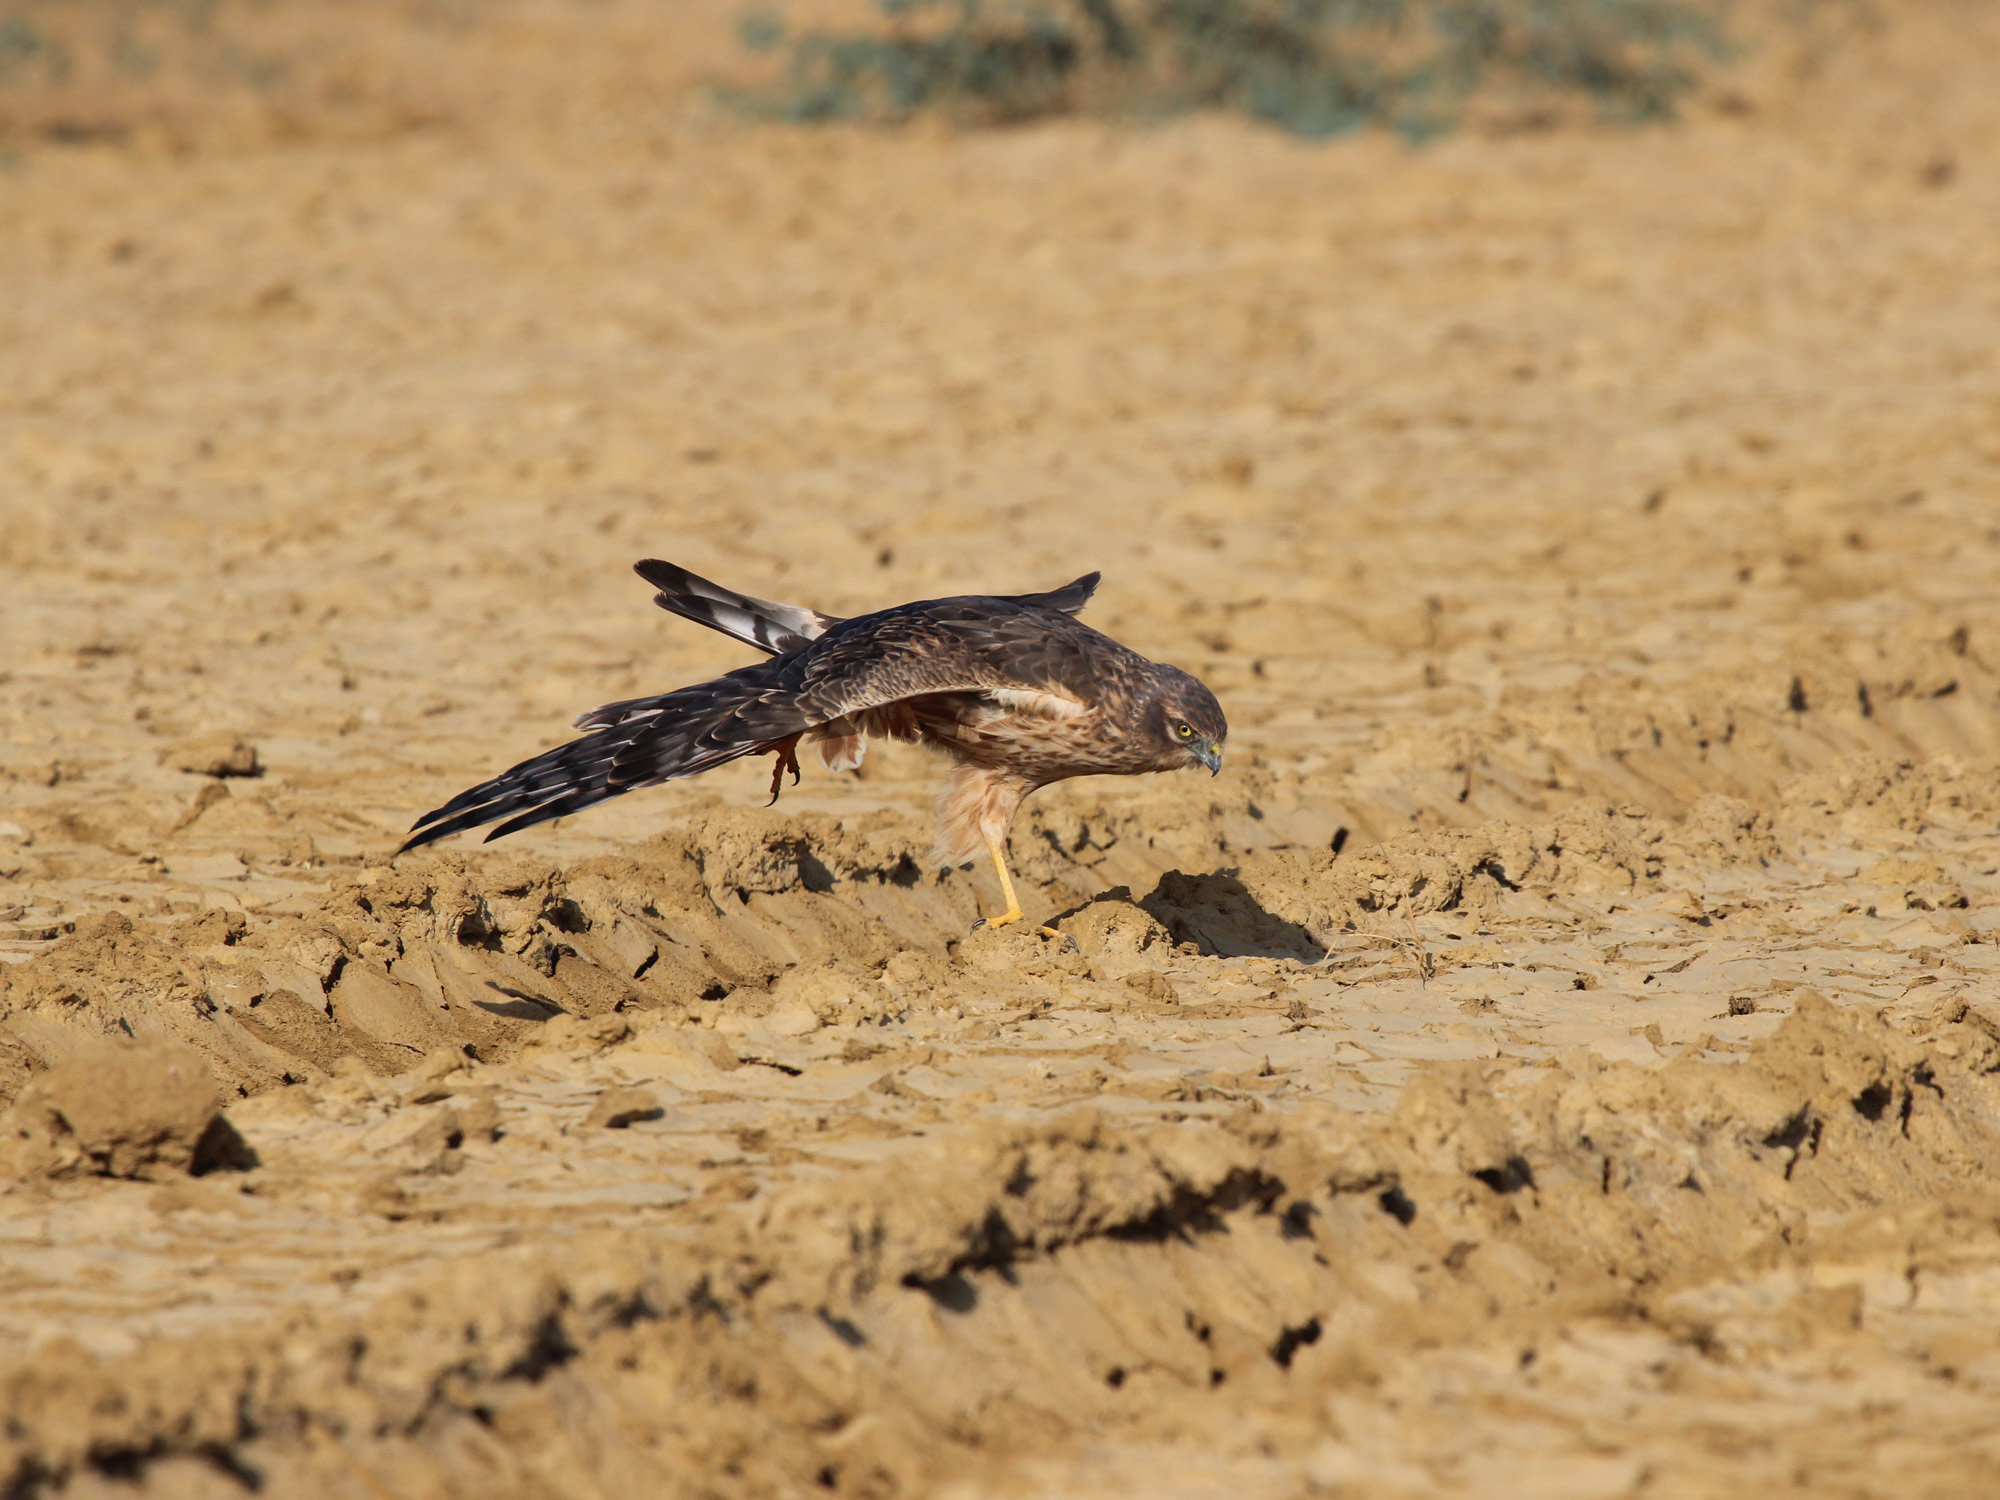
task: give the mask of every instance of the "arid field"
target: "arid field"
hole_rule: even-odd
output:
[[[730,5],[532,0],[460,8],[278,0],[163,39],[154,73],[0,74],[0,1292],[0,1492],[10,1497],[1042,1496],[1536,1500],[2000,1494],[2000,73],[2000,15],[1981,0],[1881,0],[1745,46],[1665,124],[1491,119],[1417,146],[1381,130],[1310,143],[1220,113],[967,127],[763,124],[719,104],[707,81],[739,55]],[[404,829],[456,791],[567,737],[576,712],[746,665],[747,650],[651,607],[644,556],[844,616],[919,597],[1038,590],[1102,569],[1087,622],[1208,682],[1232,723],[1224,774],[1068,782],[1029,801],[1010,846],[1027,913],[1075,940],[971,926],[1000,902],[990,869],[926,869],[942,762],[894,744],[766,802],[769,760],[750,760],[483,846],[470,836],[394,858]],[[235,25],[291,72],[206,71]]]

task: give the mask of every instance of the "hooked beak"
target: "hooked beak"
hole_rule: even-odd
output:
[[[1222,758],[1219,750],[1214,744],[1209,744],[1196,751],[1196,755],[1199,761],[1210,769],[1212,775],[1219,774],[1222,767]]]

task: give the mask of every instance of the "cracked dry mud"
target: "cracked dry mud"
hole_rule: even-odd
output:
[[[1999,199],[1991,17],[1916,3],[1740,104],[1670,129],[1303,147],[1216,119],[1130,132],[1074,122],[992,135],[761,131],[673,102],[721,24],[656,57],[621,6],[556,62],[524,7],[461,39],[497,106],[397,127],[398,31],[379,16],[383,128],[176,136],[29,150],[3,179],[0,642],[1,1481],[9,1494],[1574,1496],[1969,1495],[2000,1472],[2000,957]],[[1225,775],[1056,787],[1028,804],[1011,846],[1027,909],[1077,941],[968,929],[996,898],[988,871],[924,871],[936,765],[895,746],[762,808],[762,763],[630,797],[511,840],[388,857],[416,812],[563,734],[576,710],[739,664],[731,646],[652,610],[628,563],[646,554],[844,614],[908,596],[1048,586],[1102,566],[1096,624],[1213,684],[1233,722]],[[603,83],[602,110],[551,110],[565,67]]]

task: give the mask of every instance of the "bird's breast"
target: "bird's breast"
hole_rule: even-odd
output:
[[[950,753],[1042,784],[1080,775],[1126,772],[1152,768],[1138,763],[1123,736],[1110,729],[1098,711],[1086,708],[1062,717],[1000,709],[957,720],[937,742]]]

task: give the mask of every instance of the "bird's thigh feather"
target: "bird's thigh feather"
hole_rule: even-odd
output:
[[[964,864],[984,853],[988,842],[1004,844],[1016,812],[1032,786],[1028,781],[994,768],[962,760],[954,762],[951,777],[938,802],[938,842],[931,861],[939,867]]]
[[[821,763],[831,772],[842,772],[856,769],[862,764],[867,748],[867,737],[848,723],[845,732],[835,732],[835,726],[831,725],[813,733],[811,737],[816,744]],[[843,724],[847,721],[835,721]]]

